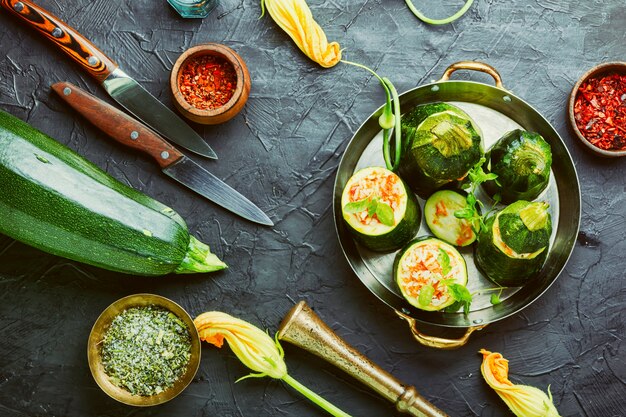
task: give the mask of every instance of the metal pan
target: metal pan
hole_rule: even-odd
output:
[[[348,180],[356,170],[368,166],[384,166],[382,155],[382,134],[377,121],[383,106],[372,114],[351,139],[339,165],[335,183],[333,205],[336,229],[342,249],[354,272],[370,291],[408,322],[415,339],[424,345],[446,349],[458,347],[466,343],[471,333],[489,324],[519,312],[543,294],[561,273],[572,252],[579,229],[581,208],[580,187],[573,161],[560,136],[545,118],[531,106],[505,89],[499,74],[493,67],[480,62],[462,61],[448,67],[439,81],[409,90],[400,96],[401,109],[407,110],[417,105],[433,102],[448,102],[459,106],[469,114],[482,131],[485,149],[490,148],[501,135],[518,127],[539,133],[551,145],[553,156],[551,179],[547,189],[537,198],[550,204],[553,223],[553,230],[548,258],[538,276],[529,284],[523,287],[507,289],[501,296],[502,303],[494,306],[489,301],[491,293],[479,291],[495,287],[475,267],[472,248],[460,248],[467,263],[469,275],[468,289],[476,294],[469,314],[422,311],[410,305],[401,295],[392,277],[392,264],[396,253],[377,253],[369,251],[355,243],[343,222],[341,211],[341,194]],[[467,328],[465,334],[460,339],[448,339],[426,335],[417,328],[421,324],[452,328]],[[494,78],[496,86],[470,81],[449,81],[450,75],[457,70],[472,70],[487,73]],[[429,235],[430,231],[423,220],[418,235]],[[486,195],[478,195],[483,202],[490,201]]]

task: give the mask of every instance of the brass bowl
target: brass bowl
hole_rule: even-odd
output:
[[[595,78],[602,75],[613,73],[626,74],[626,62],[609,62],[595,66],[583,75],[574,86],[570,95],[568,106],[568,114],[571,127],[577,137],[588,149],[597,154],[604,157],[620,157],[626,155],[626,150],[605,150],[597,147],[587,140],[578,128],[576,123],[574,109],[575,102],[578,95],[578,91],[582,83],[591,78]]]
[[[199,366],[201,354],[200,338],[190,315],[179,305],[173,301],[162,296],[151,294],[136,294],[119,299],[105,309],[95,322],[88,339],[88,362],[93,377],[100,388],[112,398],[124,404],[143,407],[156,405],[164,403],[172,399],[182,392],[194,378]],[[122,388],[112,383],[109,377],[105,372],[102,362],[100,345],[106,332],[114,318],[125,310],[132,307],[146,306],[155,305],[171,311],[187,325],[191,338],[191,356],[185,372],[171,387],[158,394],[147,396],[134,395]]]
[[[170,77],[170,85],[176,108],[187,118],[197,123],[211,125],[224,123],[238,114],[248,100],[251,84],[251,80],[248,69],[243,59],[232,49],[224,45],[215,43],[205,43],[193,47],[184,52],[177,60],[172,69]],[[211,55],[221,57],[232,65],[236,73],[237,81],[233,96],[222,106],[215,109],[198,109],[186,101],[180,89],[181,72],[187,62],[203,55]]]

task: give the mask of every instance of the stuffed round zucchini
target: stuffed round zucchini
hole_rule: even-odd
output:
[[[474,258],[477,266],[485,276],[497,284],[503,286],[520,286],[525,284],[539,272],[548,254],[549,242],[552,230],[551,217],[548,210],[549,206],[546,202],[537,202],[517,201],[488,219],[486,223],[486,229],[480,232]]]
[[[426,198],[434,191],[444,185],[458,179],[463,178],[484,154],[481,136],[476,125],[466,113],[458,107],[445,103],[432,103],[418,106],[402,116],[401,132],[404,148],[398,170],[399,174],[420,197]]]
[[[496,142],[487,155],[486,171],[497,174],[497,181],[488,181],[483,184],[485,191],[492,196],[499,192],[502,201],[507,204],[519,200],[533,201],[547,186],[549,181],[552,158],[550,145],[538,134],[517,129],[507,133]]]
[[[468,208],[466,197],[454,191],[448,190],[440,190],[431,195],[427,200],[424,207],[424,214],[427,224],[434,235],[448,243],[459,247],[467,246],[473,243],[477,237],[471,223],[468,219],[455,217],[455,212]]]
[[[415,196],[397,174],[382,167],[369,167],[357,171],[348,181],[343,191],[341,203],[343,220],[358,243],[374,251],[391,251],[399,249],[416,235],[421,221],[421,211]]]
[[[412,241],[402,250],[396,256],[393,270],[394,278],[404,298],[411,304],[420,309],[428,311],[436,311],[446,308],[457,301],[451,290],[454,285],[463,286],[467,285],[468,275],[465,260],[453,246],[433,237],[423,237]]]

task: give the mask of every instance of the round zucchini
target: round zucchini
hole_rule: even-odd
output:
[[[401,125],[402,141],[405,146],[398,169],[399,174],[420,197],[426,198],[437,189],[448,183],[466,176],[468,172],[480,159],[484,153],[480,131],[468,115],[458,107],[445,103],[431,103],[417,106],[403,116]]]
[[[490,218],[486,222],[486,229],[480,232],[474,258],[478,269],[488,278],[500,286],[523,286],[539,272],[548,254],[549,241],[552,230],[551,219],[548,209],[548,204],[544,202],[531,203],[526,201],[517,201]]]
[[[486,172],[497,174],[497,180],[493,180],[483,183],[484,190],[492,197],[499,192],[502,202],[507,204],[519,200],[531,201],[538,197],[547,186],[549,182],[552,157],[550,145],[538,134],[517,129],[507,133],[496,142],[487,155],[486,162]]]
[[[412,241],[402,250],[396,256],[393,270],[394,278],[404,298],[411,304],[420,309],[428,311],[436,311],[441,310],[457,302],[450,291],[450,285],[457,285],[466,286],[468,279],[468,275],[465,260],[453,246],[436,238],[427,236]]]
[[[466,197],[454,191],[448,190],[440,190],[431,195],[427,200],[424,207],[424,214],[426,222],[432,233],[440,239],[453,245],[462,247],[470,245],[476,240],[477,236],[472,226],[471,222],[466,219],[455,217],[455,212],[468,208]]]
[[[348,181],[343,191],[341,200],[342,214],[345,223],[357,242],[374,251],[391,251],[399,249],[415,236],[421,222],[421,210],[415,196],[397,174],[382,167],[369,167],[357,171]]]

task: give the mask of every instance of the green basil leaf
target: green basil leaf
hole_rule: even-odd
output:
[[[393,226],[395,222],[394,213],[390,206],[382,202],[378,202],[376,209],[376,214],[378,219],[381,223],[387,226]]]
[[[427,307],[431,303],[433,295],[434,295],[435,291],[434,287],[430,285],[425,285],[420,289],[420,293],[418,299],[418,304],[423,307]]]
[[[378,203],[376,196],[369,201],[368,207],[367,205],[368,216],[373,217],[374,214],[376,214],[376,210]]]
[[[358,213],[363,211],[368,207],[369,203],[369,199],[365,197],[365,199],[354,202],[347,203],[344,207],[344,211],[348,213]]]
[[[464,286],[459,284],[454,283],[452,284],[447,284],[450,296],[459,303],[463,305],[464,310],[464,314],[468,314],[472,300],[472,296],[468,289]]]
[[[457,301],[464,302],[470,302],[470,304],[472,300],[472,296],[468,289],[464,286],[459,284],[454,283],[454,284],[447,285],[451,296]]]
[[[438,261],[442,269],[442,276],[445,277],[451,271],[450,258],[447,252],[439,247],[439,250]]]

